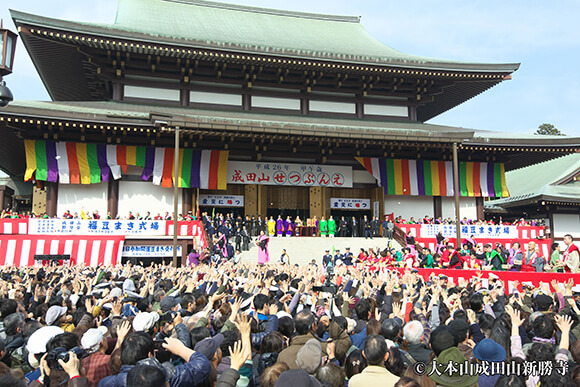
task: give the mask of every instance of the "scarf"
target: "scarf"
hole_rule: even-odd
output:
[[[542,343],[556,345],[556,341],[553,337],[549,339],[542,338],[538,337],[533,337],[532,342]]]

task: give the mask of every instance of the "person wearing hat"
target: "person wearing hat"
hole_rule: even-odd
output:
[[[351,252],[349,247],[347,247],[344,255],[343,262],[344,264],[348,266],[352,266],[354,257],[353,253]]]
[[[304,370],[310,375],[315,375],[316,371],[319,369],[322,364],[322,351],[320,341],[316,339],[309,339],[306,343],[298,352],[296,358],[296,362],[299,368]]]
[[[36,331],[29,337],[26,345],[26,349],[28,353],[28,362],[35,370],[25,375],[25,380],[29,384],[36,380],[41,376],[40,363],[41,359],[47,351],[46,345],[53,337],[65,332],[60,327],[52,326],[47,326],[41,328]]]
[[[108,341],[105,336],[108,332],[107,328],[102,326],[98,328],[91,328],[84,333],[81,339],[81,346],[89,355],[82,359],[82,364],[87,378],[91,387],[96,387],[101,379],[113,374],[109,367],[109,363],[111,356],[106,354],[108,347]],[[131,329],[131,323],[125,320],[117,330],[117,342],[114,351],[120,348],[123,341]]]
[[[336,249],[334,257],[334,265],[337,266],[342,265],[343,263],[344,258],[343,254],[341,254],[339,249]]]
[[[448,369],[449,364],[465,364],[466,360],[462,353],[455,345],[441,352],[433,362],[428,365],[427,370],[427,374],[438,386],[461,387],[466,387],[477,386],[478,379],[478,375],[471,375],[465,372],[460,374],[458,366],[455,370]],[[436,366],[436,370],[432,369]]]
[[[50,326],[52,325],[56,326],[60,326],[65,332],[72,332],[75,327],[72,323],[72,316],[66,315],[67,307],[57,306],[59,305],[52,305],[47,311],[45,316],[45,320],[46,324]]]
[[[477,360],[491,363],[495,362],[496,363],[505,361],[506,355],[506,350],[499,344],[493,340],[486,338],[479,342],[473,349],[473,355]],[[484,374],[480,375],[478,381],[479,385],[483,387],[488,386],[494,386],[501,375],[502,374]],[[490,370],[499,369],[501,368],[490,365]]]
[[[198,352],[204,355],[212,364],[216,369],[220,363],[222,358],[222,352],[220,346],[224,340],[224,336],[220,333],[210,338],[206,338],[198,342],[194,347],[194,351]]]
[[[299,369],[291,369],[281,373],[278,378],[276,382],[275,387],[293,387],[297,386],[306,387],[320,387],[321,383],[317,379],[310,375],[306,371]]]
[[[381,386],[390,385],[395,385],[399,379],[399,377],[393,374],[386,369],[384,365],[389,358],[389,354],[387,344],[382,336],[375,335],[371,335],[366,338],[364,345],[363,354],[369,364],[362,372],[353,376],[352,377],[349,382],[349,387]]]
[[[328,248],[326,251],[325,249],[325,254],[322,259],[322,261],[323,267],[332,266],[332,255],[330,255]]]

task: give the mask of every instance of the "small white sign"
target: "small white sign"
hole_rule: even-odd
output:
[[[217,195],[199,194],[199,206],[224,207],[244,207],[244,195]]]
[[[173,256],[173,245],[123,245],[122,256],[125,257],[162,257]],[[181,247],[179,244],[177,247],[177,256],[182,256]]]
[[[356,210],[370,210],[370,199],[336,198],[331,198],[330,203],[331,209]]]

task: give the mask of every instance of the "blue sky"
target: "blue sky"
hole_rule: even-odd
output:
[[[362,23],[372,35],[385,44],[405,53],[448,59],[478,62],[521,63],[520,69],[514,74],[512,79],[433,119],[428,122],[485,130],[531,133],[542,123],[551,123],[568,135],[580,136],[580,117],[576,112],[580,82],[580,30],[577,19],[580,14],[580,2],[575,0],[548,2],[515,0],[509,1],[488,0],[484,2],[459,0],[435,1],[422,0],[408,1],[380,0],[343,1],[317,0],[295,0],[291,2],[279,0],[229,0],[234,3],[311,12],[362,16]],[[54,0],[50,1],[30,0],[8,0],[1,3],[0,16],[6,25],[15,30],[8,12],[9,8],[51,17],[81,21],[113,23],[117,0]],[[5,79],[17,100],[49,100],[48,95],[23,45],[19,43],[17,48],[14,73]]]

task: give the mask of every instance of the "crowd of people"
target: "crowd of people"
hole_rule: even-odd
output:
[[[174,268],[165,265],[100,267],[60,266],[18,268],[5,266],[0,269],[0,386],[193,386],[326,386],[330,387],[387,386],[580,386],[580,288],[571,280],[534,285],[516,283],[508,295],[503,281],[482,275],[452,283],[444,276],[424,278],[414,271],[379,270],[385,265],[337,265],[331,270],[322,265],[250,264],[223,261],[218,264]]]

